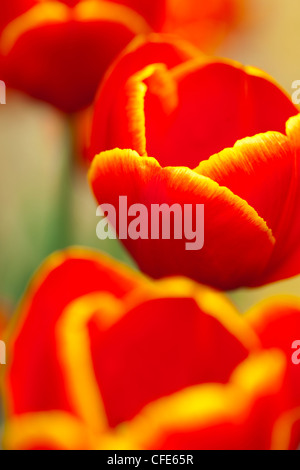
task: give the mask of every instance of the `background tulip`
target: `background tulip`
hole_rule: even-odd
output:
[[[288,353],[275,335],[268,333],[271,345],[261,349],[260,338],[266,336],[259,327],[253,328],[253,315],[244,320],[222,295],[184,279],[167,279],[155,283],[93,252],[72,249],[55,255],[41,268],[25,296],[8,343],[10,361],[5,380],[7,422],[4,442],[7,448],[29,449],[68,448],[134,449],[271,448],[277,420],[289,411],[291,418],[289,431],[298,418],[294,411],[299,401],[299,384],[285,381]],[[269,313],[274,307],[269,306],[259,314],[260,321],[271,330],[277,321]],[[281,312],[290,320],[294,314],[283,303]],[[278,444],[290,447],[289,434]],[[300,436],[297,432],[293,437],[293,446],[299,443]],[[285,340],[291,334],[288,328],[283,333]]]
[[[161,0],[157,1],[139,0],[113,0],[107,1],[95,0],[15,0],[4,6],[0,26],[0,74],[9,86],[26,92],[36,98],[44,100],[67,112],[79,111],[91,104],[100,81],[111,62],[136,35],[149,33],[150,29],[165,30],[176,33],[176,26],[166,26],[166,21],[174,17],[175,8],[172,1]],[[230,21],[229,9],[236,10],[232,5],[227,9],[228,0],[222,0],[208,12],[203,1],[195,12],[190,0],[187,11],[192,17],[208,19],[217,15],[219,26],[214,28],[214,34],[218,36],[217,31]],[[212,32],[203,34],[204,28],[198,26],[198,30],[202,32],[197,43],[204,44],[213,42]]]
[[[145,19],[126,6],[114,3],[93,0],[76,2],[70,6],[58,1],[45,1],[39,2],[34,6],[8,24],[2,33],[0,41],[0,47],[4,60],[1,73],[9,86],[25,91],[36,98],[44,100],[67,112],[77,111],[91,104],[99,83],[107,68],[115,57],[137,34],[149,32],[150,28]]]

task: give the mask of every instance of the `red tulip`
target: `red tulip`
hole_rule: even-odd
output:
[[[200,58],[188,60],[177,54],[177,64],[164,45],[156,45],[155,60],[151,52],[152,44],[143,44],[121,58],[103,85],[97,100],[92,134],[91,151],[95,156],[90,171],[90,183],[99,204],[112,203],[118,212],[119,196],[128,196],[128,205],[143,204],[150,212],[153,204],[166,204],[170,207],[174,204],[205,204],[205,247],[198,251],[186,251],[186,240],[140,239],[123,241],[126,247],[144,272],[156,278],[168,275],[184,275],[203,283],[223,289],[260,285],[299,274],[300,258],[300,224],[298,215],[299,197],[299,139],[300,117],[297,109],[285,93],[263,72],[228,61]]]
[[[271,346],[260,347],[261,328],[253,328],[250,314],[245,320],[221,294],[182,278],[176,278],[153,282],[95,253],[76,250],[70,250],[53,256],[38,273],[23,301],[8,345],[8,364],[5,377],[6,413],[5,447],[11,449],[189,449],[214,448],[269,449],[277,445],[281,448],[296,447],[300,439],[296,425],[299,419],[296,409],[299,405],[299,383],[294,382],[295,390],[289,390],[286,378],[290,353],[282,347],[282,337],[289,337],[290,309],[288,303],[285,312],[287,323],[278,342],[278,334],[268,333]],[[271,315],[267,315],[262,323],[277,332]],[[279,440],[277,424],[284,420],[283,439]]]
[[[205,49],[211,49],[232,23],[238,12],[236,0],[216,0],[209,2],[188,0],[184,6],[175,0],[11,0],[1,7],[0,32],[0,76],[12,87],[28,93],[36,98],[44,100],[67,112],[77,111],[90,105],[93,101],[97,87],[111,62],[131,40],[135,35],[148,33],[152,27],[155,31],[174,33],[190,40]]]
[[[125,5],[113,2],[105,2],[98,0],[86,1],[40,1],[34,6],[18,16],[8,24],[2,33],[0,41],[0,51],[3,56],[1,75],[8,85],[26,92],[35,97],[46,101],[67,112],[77,111],[91,104],[100,81],[111,62],[132,39],[138,34],[150,32],[150,28],[145,19],[136,12]]]

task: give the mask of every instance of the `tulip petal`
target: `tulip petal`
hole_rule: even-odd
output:
[[[201,61],[191,61],[175,68],[170,72],[178,87],[178,105],[168,120],[168,128],[162,137],[151,130],[163,125],[166,129],[162,116],[146,112],[146,124],[147,154],[156,155],[162,166],[178,166],[183,165],[193,169],[202,161],[228,147],[232,147],[237,141],[246,137],[269,131],[285,132],[285,125],[287,120],[299,112],[286,95],[272,82],[270,77],[255,69],[244,67],[229,61]],[[150,102],[152,94],[147,94]]]
[[[180,204],[183,212],[185,204],[205,204],[205,247],[199,251],[186,251],[186,239],[178,240],[173,238],[165,240],[161,239],[157,240],[151,238],[134,240],[128,239],[123,240],[125,245],[134,256],[142,270],[154,277],[160,277],[177,274],[186,275],[203,283],[216,286],[223,289],[229,289],[248,283],[263,272],[271,256],[275,242],[272,233],[266,224],[248,204],[225,188],[210,180],[186,168],[162,168],[154,158],[140,157],[135,151],[117,150],[102,153],[94,159],[89,175],[92,189],[99,204],[111,203],[118,212],[119,204],[119,195],[127,196],[128,207],[136,203],[145,204],[150,215],[153,204],[168,204],[169,207],[176,203]],[[118,187],[117,195],[112,193],[111,187]]]
[[[101,307],[88,324],[94,368],[98,384],[106,411],[110,427],[114,427],[124,421],[130,420],[148,403],[190,386],[207,382],[215,382],[226,383],[232,371],[238,363],[247,357],[249,351],[258,344],[250,329],[245,330],[234,309],[216,294],[183,281],[174,279],[156,284],[157,293],[149,292],[135,293],[129,297],[116,321],[107,329],[105,307],[105,301],[101,301]],[[222,367],[214,367],[220,360],[222,356]],[[108,309],[116,311],[118,309],[110,304]],[[70,334],[70,328],[65,327],[66,335]],[[214,316],[217,309],[222,315]],[[83,343],[78,340],[77,347]],[[219,308],[213,308],[214,302]]]
[[[237,142],[233,148],[224,150],[213,156],[207,161],[202,162],[195,171],[199,174],[210,178],[221,186],[229,188],[232,192],[248,202],[267,223],[272,230],[276,240],[279,239],[282,218],[288,202],[294,207],[294,201],[291,201],[296,184],[295,165],[295,153],[287,137],[279,133],[269,132]]]
[[[13,357],[7,384],[9,395],[8,409],[15,414],[43,411],[51,409],[71,411],[73,407],[68,398],[67,387],[56,349],[55,325],[65,308],[76,298],[101,290],[110,290],[117,298],[121,297],[139,283],[140,276],[131,273],[126,269],[120,273],[120,266],[114,268],[114,264],[102,257],[100,264],[97,255],[87,250],[79,250],[71,249],[53,256],[39,272],[38,276],[31,286],[23,304],[19,310],[23,317],[19,321],[19,328],[15,330],[13,336],[10,340],[10,351],[7,357]],[[61,290],[61,285],[67,286]],[[106,269],[110,266],[109,273]]]
[[[166,13],[166,8],[167,0],[151,0],[151,2],[148,0],[108,0],[115,3],[119,3],[125,5],[130,8],[137,12],[143,17],[147,20],[148,24],[152,26],[155,30],[159,30],[162,26],[165,19]]]
[[[11,359],[6,376],[6,388],[9,398],[7,410],[10,417],[7,434],[19,424],[24,433],[23,441],[19,433],[6,443],[9,448],[71,447],[73,441],[82,439],[80,422],[88,428],[91,436],[105,434],[108,429],[132,418],[151,402],[187,387],[207,382],[226,383],[233,369],[259,346],[258,339],[227,299],[214,291],[183,279],[172,279],[153,283],[139,275],[116,267],[114,263],[95,253],[74,249],[52,256],[38,274],[21,307],[19,321],[9,341]],[[67,430],[72,420],[70,414],[74,416],[74,432],[62,440],[60,434],[53,436],[53,422],[62,422],[62,428]],[[214,366],[222,356],[222,367]]]
[[[272,410],[277,401],[277,393],[281,386],[285,367],[285,361],[283,355],[277,350],[270,351],[252,355],[237,368],[226,385],[217,385],[209,384],[190,388],[155,402],[144,408],[136,418],[118,428],[103,441],[103,448],[116,449],[200,450],[249,450],[270,449],[272,444],[272,432],[276,413]]]
[[[132,96],[131,90],[134,86],[138,89],[146,86],[138,83],[138,78],[145,75],[140,73],[147,65],[162,63],[168,68],[172,68],[187,60],[201,56],[198,50],[181,40],[155,34],[145,37],[138,37],[128,46],[111,68],[102,85],[96,100],[91,135],[91,143],[89,151],[90,162],[99,152],[119,147],[124,148],[131,148],[143,154],[145,150],[145,141],[143,148],[134,146],[137,140],[128,129],[125,110],[129,108],[128,95]],[[144,107],[143,98],[138,107],[131,100],[134,110],[143,113]],[[137,129],[138,134],[145,133],[145,128]],[[136,76],[125,88],[129,78],[136,75]],[[133,120],[135,114],[131,115]]]

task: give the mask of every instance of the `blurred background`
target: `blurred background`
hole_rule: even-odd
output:
[[[99,241],[96,236],[96,204],[89,189],[84,165],[74,163],[70,157],[72,150],[71,119],[47,104],[35,100],[21,93],[9,90],[7,94],[7,104],[0,107],[0,303],[6,311],[12,311],[18,302],[28,282],[37,268],[47,255],[58,249],[71,245],[84,245],[102,250],[127,263],[135,265],[117,241]],[[300,35],[300,0],[245,0],[239,19],[215,49],[215,55],[228,57],[263,69],[273,76],[289,93],[293,93],[292,82],[300,79],[299,41]],[[300,294],[300,276],[293,279],[257,289],[244,289],[227,294],[243,312],[259,300],[273,294]]]

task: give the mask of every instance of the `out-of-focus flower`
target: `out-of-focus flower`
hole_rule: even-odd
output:
[[[299,384],[294,381],[295,390],[290,390],[286,381],[288,353],[276,336],[277,330],[267,333],[272,349],[261,349],[259,336],[254,332],[252,314],[245,320],[221,294],[182,278],[174,278],[153,282],[95,253],[72,249],[53,256],[38,273],[22,303],[12,336],[8,342],[8,366],[5,383],[7,417],[4,442],[7,449],[165,449],[231,448],[252,449],[287,448],[299,444],[300,436],[295,427],[299,416],[295,410],[299,404]],[[261,322],[272,331],[273,317],[269,314]],[[286,340],[291,333],[287,325],[281,332]],[[289,323],[290,314],[288,305],[283,313]],[[293,316],[294,325],[299,327],[300,317],[298,308],[298,318]],[[281,419],[284,426],[277,431]],[[257,332],[263,334],[258,326]]]
[[[191,40],[205,50],[211,49],[237,14],[236,0],[216,0],[209,2],[189,0],[183,5],[174,0],[11,0],[1,7],[0,32],[0,74],[9,86],[26,92],[36,98],[44,100],[67,112],[73,112],[89,106],[92,102],[99,83],[111,62],[136,35],[148,33],[152,27],[155,31],[174,33]]]
[[[134,71],[130,64],[144,52],[144,64],[147,60],[145,43],[115,65],[120,78],[119,82],[114,71],[109,75],[98,97],[93,125],[91,148],[94,158],[90,172],[91,185],[98,202],[113,204],[118,213],[119,196],[128,196],[128,206],[138,203],[144,204],[150,213],[152,204],[205,204],[205,245],[201,251],[186,251],[185,240],[127,239],[124,243],[143,271],[155,278],[175,274],[184,275],[203,283],[223,289],[260,285],[299,274],[300,261],[300,222],[297,216],[300,196],[299,183],[300,115],[288,96],[264,72],[229,61],[198,58],[173,66],[162,56],[155,63],[150,55],[147,67]]]
[[[206,52],[211,51],[221,42],[224,37],[243,15],[243,0],[212,0],[208,1],[200,0],[188,0],[183,2],[182,0],[167,0],[167,13],[163,31],[175,34],[192,42]]]
[[[0,52],[2,56],[0,73],[7,85],[24,91],[37,98],[48,102],[67,112],[77,111],[91,104],[100,81],[111,62],[121,51],[137,34],[150,32],[150,27],[145,19],[135,11],[124,4],[97,0],[75,1],[44,1],[39,2],[7,24],[2,33],[0,41]]]

